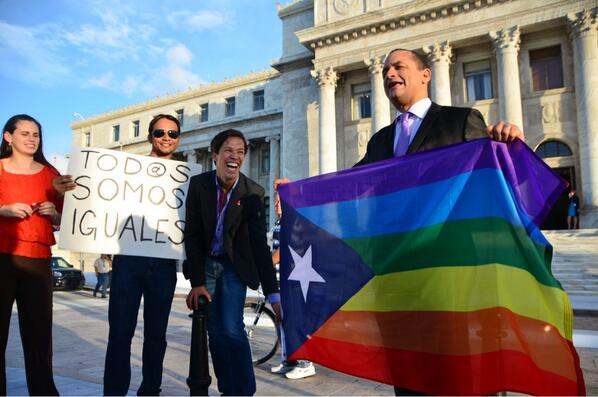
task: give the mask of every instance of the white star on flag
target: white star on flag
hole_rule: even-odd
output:
[[[312,255],[311,244],[306,251],[303,257],[301,256],[289,246],[288,247],[291,253],[295,265],[291,273],[288,278],[288,280],[299,281],[301,286],[302,293],[305,301],[307,301],[307,295],[310,282],[327,282],[313,269],[312,262]]]

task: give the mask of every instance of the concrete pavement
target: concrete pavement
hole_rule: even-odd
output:
[[[55,380],[60,393],[64,395],[101,395],[106,342],[108,333],[107,317],[108,299],[92,298],[91,291],[55,292],[54,313],[54,368]],[[269,372],[270,367],[278,363],[279,357],[275,358],[256,368],[257,395],[391,395],[393,389],[389,386],[352,377],[321,367],[317,368],[317,376],[301,380],[293,381]],[[162,395],[189,395],[186,383],[188,373],[191,323],[183,298],[175,298],[168,328],[168,345],[164,366],[162,388]],[[9,395],[21,395],[26,393],[23,365],[23,357],[15,313],[13,313],[6,356]],[[143,337],[143,322],[140,310],[139,322],[132,344],[131,364],[132,368],[131,395],[135,394],[141,378],[141,356]],[[218,395],[213,377],[210,395]]]

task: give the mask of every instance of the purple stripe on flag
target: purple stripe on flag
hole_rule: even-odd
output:
[[[473,141],[439,148],[378,162],[373,164],[309,178],[279,186],[282,199],[288,204],[296,208],[300,208],[334,202],[346,201],[385,194],[449,178],[462,173],[485,168],[501,169],[516,196],[520,207],[535,224],[539,225],[567,184],[564,180],[557,175],[524,143],[519,140],[506,144],[486,139],[481,139]]]

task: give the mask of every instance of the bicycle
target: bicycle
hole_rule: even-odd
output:
[[[275,321],[275,316],[271,309],[266,306],[266,299],[264,295],[258,291],[258,298],[254,301],[246,301],[244,308],[244,318],[245,328],[249,342],[254,366],[261,364],[267,361],[275,355],[278,349],[280,342]]]

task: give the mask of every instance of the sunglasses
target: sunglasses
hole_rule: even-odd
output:
[[[171,139],[177,139],[180,135],[180,131],[170,130],[167,131],[163,129],[156,129],[152,131],[152,136],[155,138],[160,138],[164,136],[166,132]]]

